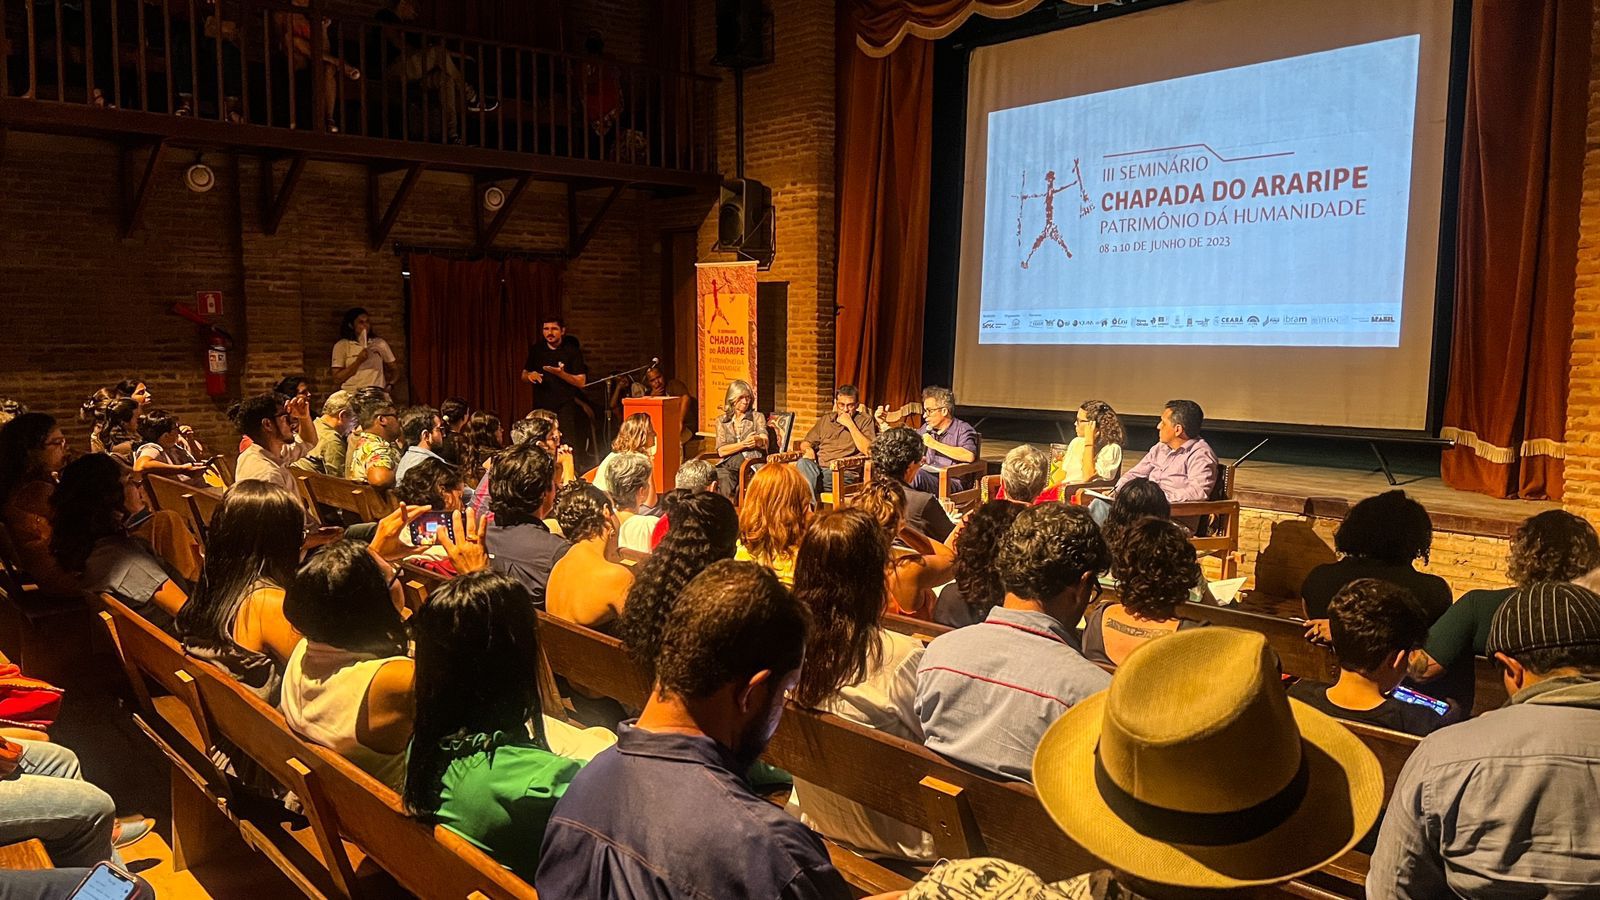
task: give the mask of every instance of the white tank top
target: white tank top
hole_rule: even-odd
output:
[[[406,755],[381,753],[362,746],[357,737],[357,722],[371,682],[383,665],[402,656],[381,657],[374,654],[350,651],[302,639],[291,655],[285,668],[279,706],[291,729],[311,741],[332,750],[397,791],[403,787],[406,765]]]

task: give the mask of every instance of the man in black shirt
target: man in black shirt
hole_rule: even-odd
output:
[[[534,385],[533,408],[549,409],[557,414],[561,432],[580,449],[580,436],[588,432],[578,428],[577,399],[587,383],[588,368],[578,341],[575,337],[567,335],[564,321],[558,317],[549,317],[541,323],[541,339],[530,346],[522,375],[523,379]]]
[[[1290,695],[1327,714],[1339,718],[1423,736],[1455,720],[1460,714],[1454,708],[1444,715],[1427,706],[1406,702],[1392,695],[1407,672],[1409,654],[1427,641],[1428,617],[1410,591],[1385,581],[1364,577],[1344,586],[1334,597],[1328,608],[1329,626],[1341,673],[1333,686],[1304,680],[1290,688]]]

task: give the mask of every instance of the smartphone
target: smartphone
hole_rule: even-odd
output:
[[[455,538],[450,512],[429,512],[421,515],[409,525],[413,545],[419,547],[431,546],[437,543],[439,530],[443,528],[453,542]]]
[[[1427,708],[1442,716],[1449,712],[1449,704],[1445,701],[1434,698],[1403,686],[1397,686],[1391,694],[1394,698],[1403,702]]]
[[[132,900],[142,895],[140,883],[136,878],[105,862],[101,862],[90,870],[89,874],[78,886],[70,896],[71,900]]]

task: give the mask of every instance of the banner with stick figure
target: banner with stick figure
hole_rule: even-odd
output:
[[[697,354],[699,363],[700,431],[715,431],[714,419],[722,413],[722,401],[732,380],[745,380],[754,388],[756,383],[757,264],[753,260],[727,263],[697,263]]]

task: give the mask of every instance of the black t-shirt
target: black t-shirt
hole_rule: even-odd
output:
[[[906,502],[904,516],[906,523],[929,537],[941,542],[947,541],[954,527],[944,509],[933,494],[904,486]]]
[[[933,622],[953,628],[959,628],[975,624],[983,620],[985,614],[974,611],[971,605],[966,600],[958,585],[953,580],[938,592],[933,613]]]
[[[1334,563],[1318,566],[1309,573],[1301,588],[1308,618],[1317,619],[1326,618],[1328,607],[1334,595],[1346,585],[1358,579],[1373,578],[1410,590],[1426,612],[1430,625],[1450,608],[1453,597],[1448,583],[1438,576],[1419,572],[1410,566],[1356,558],[1347,558]]]
[[[545,377],[543,382],[534,386],[534,407],[556,411],[570,404],[581,391],[562,379],[544,371],[544,367],[563,364],[566,372],[573,375],[586,375],[588,371],[579,342],[574,336],[566,335],[558,348],[552,349],[542,338],[530,345],[524,371],[537,373]]]
[[[1290,687],[1289,695],[1332,717],[1376,726],[1417,736],[1426,736],[1446,724],[1446,718],[1428,708],[1388,697],[1378,706],[1369,710],[1353,710],[1335,705],[1327,699],[1326,692],[1330,685],[1302,680]]]

